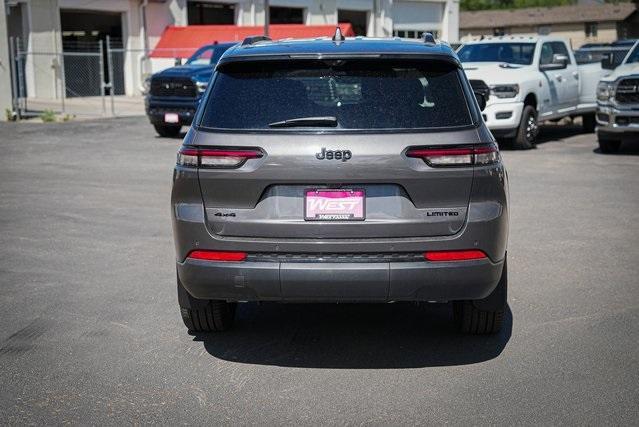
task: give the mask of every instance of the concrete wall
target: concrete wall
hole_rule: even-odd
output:
[[[60,16],[59,17],[57,0],[30,0],[27,9],[29,20],[29,36],[25,47],[27,52],[25,71],[28,97],[53,98],[59,98],[63,91],[61,62],[60,57],[54,54],[61,52]]]
[[[564,38],[569,41],[575,50],[585,43],[601,42],[606,43],[614,41],[618,38],[616,22],[608,21],[610,22],[600,22],[598,25],[598,33],[596,37],[586,37],[585,30],[585,26],[583,23],[567,24],[554,24],[550,26],[550,35]],[[493,36],[493,29],[481,28],[465,28],[460,31],[462,37],[462,41],[467,41],[483,36]],[[533,36],[538,35],[538,26],[519,26],[517,27],[506,27],[507,35],[528,36]]]
[[[450,42],[458,42],[460,33],[459,30],[459,25],[460,9],[458,0],[450,0],[446,2],[442,24],[441,39]]]

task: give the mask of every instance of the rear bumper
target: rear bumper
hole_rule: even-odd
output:
[[[230,301],[284,301],[307,302],[379,302],[402,301],[441,301],[479,299],[486,297],[493,291],[499,281],[504,260],[494,263],[487,259],[455,262],[427,262],[343,263],[217,262],[188,259],[184,262],[177,264],[179,278],[186,290],[194,297],[200,299],[218,299]]]

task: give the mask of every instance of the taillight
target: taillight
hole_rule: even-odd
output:
[[[181,166],[191,167],[212,168],[236,168],[241,166],[249,159],[259,158],[263,157],[263,152],[257,149],[211,149],[182,147],[177,154],[177,164]]]
[[[189,253],[187,257],[191,259],[212,261],[235,262],[243,261],[247,258],[247,253],[243,252],[216,251],[202,250],[194,250]]]
[[[410,148],[406,153],[406,157],[420,158],[424,160],[429,166],[436,167],[448,167],[478,165],[487,165],[499,162],[499,154],[498,147],[494,144],[485,144],[485,145],[454,147],[420,148]]]
[[[483,259],[487,258],[486,254],[480,250],[456,250],[452,251],[432,251],[424,253],[424,258],[429,261],[435,262],[456,261],[472,260]]]

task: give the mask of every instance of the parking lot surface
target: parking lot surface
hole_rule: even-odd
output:
[[[503,151],[510,178],[511,224],[509,251],[509,313],[505,330],[498,336],[475,337],[456,334],[447,305],[241,305],[235,329],[218,335],[188,335],[180,319],[176,299],[174,258],[169,209],[171,173],[180,139],[158,139],[144,117],[46,125],[0,124],[0,417],[3,424],[34,423],[116,424],[129,423],[315,424],[322,423],[395,424],[405,423],[496,424],[636,424],[639,416],[639,147],[624,146],[618,155],[602,155],[596,149],[596,137],[569,126],[544,129],[542,141],[534,151]]]

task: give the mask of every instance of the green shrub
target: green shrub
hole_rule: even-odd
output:
[[[50,110],[44,110],[40,115],[41,120],[44,122],[52,122],[56,121],[56,116],[54,111]]]
[[[17,114],[14,113],[12,109],[6,108],[5,111],[5,115],[6,121],[16,121],[17,119]]]

